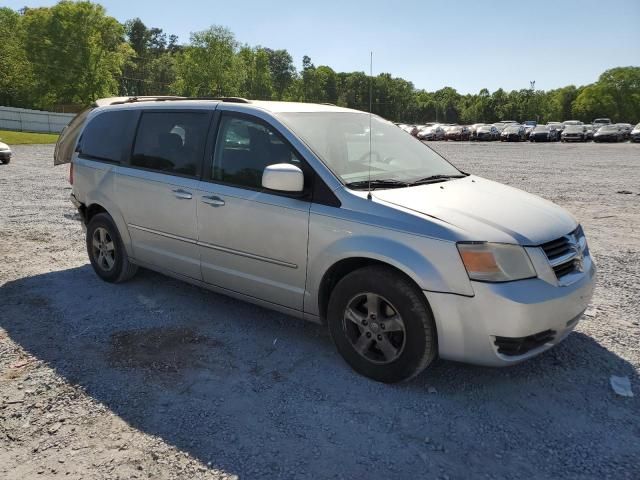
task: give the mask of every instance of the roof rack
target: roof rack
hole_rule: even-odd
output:
[[[195,97],[173,96],[133,96],[129,97],[113,97],[100,99],[95,102],[96,106],[116,105],[146,101],[167,101],[190,100],[206,100],[219,101],[233,103],[251,103],[251,101],[247,99],[239,97]]]
[[[251,103],[251,100],[246,99],[241,97],[204,97],[199,99],[219,100],[218,101],[233,103],[247,103],[245,104]]]
[[[96,104],[99,106],[108,105],[114,105],[130,103],[134,103],[140,101],[156,101],[179,100],[183,100],[188,97],[170,96],[133,96],[131,97],[113,97],[96,100]]]

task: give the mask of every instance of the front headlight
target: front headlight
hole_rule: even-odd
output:
[[[523,247],[516,245],[482,242],[484,243],[457,243],[458,249],[470,279],[489,282],[504,282],[532,278],[537,276],[530,259]]]

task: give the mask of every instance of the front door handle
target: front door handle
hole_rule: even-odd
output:
[[[225,205],[225,201],[219,197],[214,195],[215,196],[203,196],[202,202],[215,207],[223,206]]]
[[[185,190],[181,189],[175,189],[177,190],[173,190],[173,192],[176,198],[183,199],[192,199],[192,194],[189,192]]]

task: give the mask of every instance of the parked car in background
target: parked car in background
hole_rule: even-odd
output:
[[[469,135],[470,135],[468,127],[464,126],[456,125],[458,126],[450,126],[445,129],[445,140],[453,140],[458,141],[465,140],[469,140]]]
[[[401,128],[408,133],[413,136],[416,136],[418,131],[418,128],[414,125],[405,125],[402,127]]]
[[[528,139],[531,132],[537,125],[537,121],[529,120],[528,120],[523,123],[523,125],[525,128],[525,138]]]
[[[585,127],[586,141],[591,140],[593,139],[594,129],[593,125],[591,124],[585,124],[584,127]]]
[[[477,129],[482,126],[483,126],[487,125],[483,123],[477,123],[470,126],[469,127],[469,134],[470,132],[469,139],[472,140],[477,140]]]
[[[12,151],[8,145],[2,142],[0,142],[0,163],[5,164],[11,163],[10,162],[12,155]]]
[[[604,125],[609,125],[613,122],[608,118],[597,118],[593,120],[592,124],[594,128],[594,133],[601,127]]]
[[[631,141],[636,143],[640,142],[640,123],[638,123],[631,132],[630,135],[630,139]]]
[[[600,118],[598,119],[594,119],[593,123],[592,121],[594,135],[602,126],[607,125],[611,125],[612,123],[610,119],[606,118]]]
[[[551,128],[557,130],[558,134],[558,141],[560,138],[560,136],[562,132],[564,129],[564,125],[560,122],[548,122],[547,125]]]
[[[493,125],[484,125],[477,128],[476,133],[476,141],[493,141],[499,139],[500,133],[498,129]]]
[[[134,276],[139,266],[221,293],[325,326],[339,353],[356,372],[381,382],[398,382],[416,376],[437,358],[493,366],[508,366],[527,360],[563,341],[577,325],[592,297],[597,273],[582,227],[571,214],[559,206],[521,190],[463,172],[380,117],[335,106],[283,102],[187,100],[153,101],[121,98],[98,100],[102,105],[75,118],[59,139],[53,163],[70,163],[71,199],[86,227],[85,242],[88,258],[97,277],[108,283],[124,282]],[[100,288],[96,287],[93,301],[105,301]],[[369,151],[371,131],[379,138]]]
[[[434,125],[425,128],[419,131],[416,135],[418,139],[422,140],[433,141],[444,140],[445,136],[445,131],[443,127],[439,125]]]
[[[500,138],[501,141],[525,141],[525,127],[521,125],[513,124],[508,124],[505,128],[501,133]]]
[[[529,142],[551,142],[559,140],[559,135],[558,130],[548,125],[537,125],[531,132],[529,136]]]
[[[583,142],[587,140],[586,133],[586,129],[584,125],[574,124],[568,124],[564,129],[561,134],[561,142]]]
[[[626,123],[616,123],[615,126],[617,126],[620,130],[622,132],[623,140],[628,140],[630,137],[631,132],[634,128],[632,124]]]
[[[565,127],[571,125],[583,125],[583,122],[576,120],[565,120],[567,121],[563,121],[562,124]]]
[[[604,125],[597,130],[594,134],[593,140],[598,143],[601,142],[618,142],[623,140],[623,133],[620,128],[615,125],[608,124],[610,125]]]
[[[498,123],[506,124],[504,125],[511,124],[518,124],[518,122],[514,120],[502,120]]]
[[[508,124],[503,122],[497,122],[492,125],[498,130],[498,133],[500,133],[505,129]]]

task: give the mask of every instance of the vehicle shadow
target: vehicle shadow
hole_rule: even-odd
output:
[[[143,270],[128,284],[112,285],[99,281],[88,265],[15,280],[0,286],[0,325],[16,343],[92,396],[136,429],[158,437],[219,470],[250,478],[362,478],[417,478],[448,471],[450,475],[472,471],[507,477],[517,463],[521,476],[539,474],[537,462],[522,462],[543,431],[548,445],[560,452],[545,460],[547,469],[566,460],[584,440],[605,439],[590,449],[606,461],[624,462],[638,453],[636,432],[628,420],[638,416],[638,397],[613,403],[608,381],[610,374],[628,375],[637,390],[638,378],[633,366],[582,333],[573,333],[563,344],[535,359],[508,369],[481,368],[440,361],[416,379],[401,385],[381,385],[356,375],[341,361],[323,327],[299,321]],[[498,450],[507,452],[499,462],[487,462]],[[463,444],[467,461],[463,466],[458,455]],[[567,432],[575,434],[572,445],[566,444]],[[614,436],[611,432],[611,421],[617,422]]]

